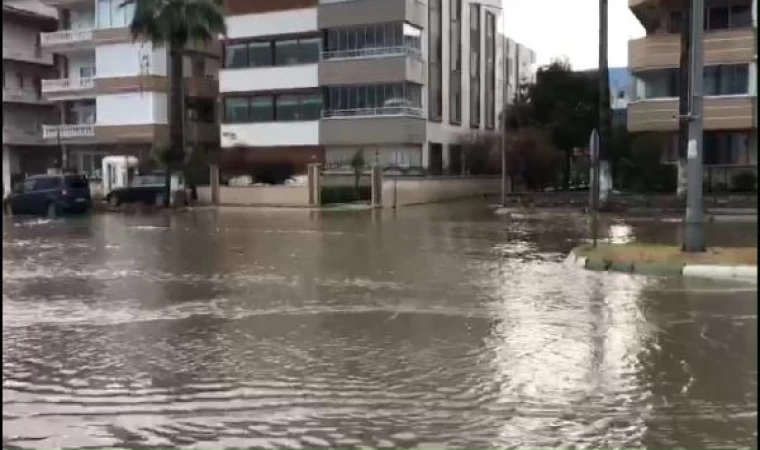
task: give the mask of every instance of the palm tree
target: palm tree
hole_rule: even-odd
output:
[[[207,45],[217,36],[226,34],[226,26],[221,0],[125,0],[120,7],[133,4],[136,8],[129,28],[133,38],[148,41],[157,46],[167,46],[169,51],[170,69],[170,112],[169,116],[170,134],[170,144],[162,158],[166,171],[164,206],[169,206],[171,171],[182,164],[185,158],[184,101],[184,87],[183,58],[188,44],[201,43]]]

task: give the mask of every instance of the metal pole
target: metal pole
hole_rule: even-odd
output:
[[[677,196],[680,200],[686,197],[686,169],[687,153],[689,138],[689,114],[691,103],[690,77],[691,65],[691,53],[692,49],[691,38],[691,2],[685,2],[681,22],[681,50],[679,68],[679,122],[677,164]]]
[[[501,206],[506,208],[506,199],[508,187],[507,184],[507,166],[506,147],[506,143],[505,130],[503,129],[501,133],[501,138],[500,142],[501,146]]]
[[[689,142],[687,152],[687,204],[685,222],[685,235],[684,252],[705,252],[703,208],[703,80],[703,34],[704,0],[693,0],[691,18],[691,43],[692,47],[690,73],[691,101],[689,131]]]
[[[610,180],[609,154],[610,118],[609,66],[608,61],[608,0],[599,0],[599,66],[598,70],[599,80],[599,115],[598,119],[599,147],[597,170],[597,207],[602,206],[602,203],[606,202],[611,186],[607,186]],[[601,175],[602,169],[604,172],[605,185],[603,193],[600,183],[602,178]]]

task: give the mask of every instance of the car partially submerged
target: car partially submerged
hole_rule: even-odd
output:
[[[150,173],[152,174],[138,175],[133,177],[127,186],[115,188],[106,195],[106,200],[112,207],[117,207],[122,204],[137,203],[160,206],[164,204],[165,194],[165,177],[163,173]]]
[[[50,217],[55,217],[62,214],[88,212],[92,206],[92,202],[88,180],[84,175],[75,173],[62,173],[56,174],[32,175],[13,187],[12,191],[4,201],[4,209],[7,213],[17,215],[42,215]]]

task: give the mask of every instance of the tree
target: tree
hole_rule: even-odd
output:
[[[557,173],[562,161],[562,153],[552,144],[548,133],[544,130],[532,127],[525,127],[516,132],[506,135],[506,150],[507,168],[513,184],[516,179],[520,180],[528,190],[542,190],[555,182]]]
[[[473,133],[472,135],[460,137],[457,143],[462,150],[464,159],[465,171],[471,175],[498,175],[501,171],[501,167],[498,136],[489,134]]]
[[[597,124],[599,107],[598,71],[574,72],[567,61],[557,60],[538,69],[536,76],[536,82],[526,86],[524,92],[520,94],[513,105],[507,109],[506,122],[507,130],[515,131],[524,127],[538,128],[547,133],[551,143],[564,154],[563,177],[563,186],[568,189],[570,182],[572,157],[574,148],[586,148],[590,134]]]
[[[365,161],[363,153],[363,150],[359,149],[354,154],[350,162],[352,168],[354,173],[354,187],[357,198],[360,198],[360,194],[359,190],[361,178],[364,172],[365,165]]]
[[[185,160],[184,99],[184,58],[188,44],[201,43],[208,45],[217,35],[226,34],[226,26],[220,0],[125,0],[120,6],[135,4],[135,13],[129,28],[134,40],[145,39],[155,46],[168,46],[170,65],[170,112],[169,116],[170,136],[169,146],[163,153],[162,162],[166,169],[164,206],[169,206],[170,194],[171,172],[181,166]]]

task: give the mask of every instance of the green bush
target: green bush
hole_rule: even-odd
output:
[[[757,192],[757,177],[754,173],[750,172],[742,172],[735,175],[732,180],[732,190],[736,192]]]
[[[322,187],[321,198],[322,204],[353,203],[359,201],[366,201],[371,199],[371,186],[360,186],[358,190],[351,186],[336,186],[332,187]]]

